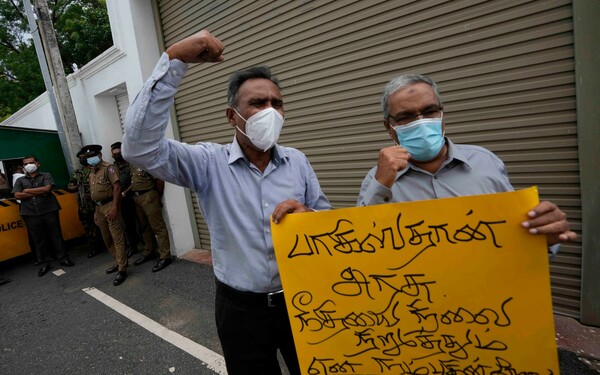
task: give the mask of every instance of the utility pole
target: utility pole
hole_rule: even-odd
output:
[[[63,138],[61,142],[66,144],[66,150],[63,144],[63,151],[70,175],[75,168],[79,167],[79,162],[75,155],[81,149],[82,144],[76,117],[63,65],[58,46],[53,24],[50,17],[47,0],[34,0],[37,17],[37,23],[46,61],[50,72],[56,93],[55,99],[58,109],[60,121],[56,123],[59,130],[59,138],[62,130]],[[28,0],[24,0],[26,12],[30,13],[31,9],[31,5]],[[55,96],[51,94],[52,87],[48,88],[48,84],[46,84],[46,88],[51,98]],[[31,30],[32,35],[36,34],[36,30]],[[38,59],[41,57],[38,51]],[[36,51],[39,49],[36,44]]]

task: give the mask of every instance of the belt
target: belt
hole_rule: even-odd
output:
[[[100,201],[94,201],[94,202],[97,206],[101,206],[110,202],[112,202],[113,198],[114,197],[110,197]]]
[[[155,189],[148,189],[146,190],[133,191],[133,193],[135,196],[139,196],[151,191]]]
[[[284,306],[285,302],[283,290],[267,293],[258,293],[242,291],[237,290],[217,280],[216,281],[217,293],[220,293],[232,301],[244,304],[256,306],[274,307],[279,306]]]

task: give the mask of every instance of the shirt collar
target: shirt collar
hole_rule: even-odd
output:
[[[456,160],[465,164],[467,168],[471,169],[468,158],[462,150],[458,148],[456,148],[454,144],[449,138],[445,137],[446,144],[448,148],[447,160],[445,160],[440,168],[440,170],[451,163]],[[421,171],[423,170],[409,162],[407,167],[397,173],[397,179],[404,174],[410,169]]]
[[[249,162],[242,150],[241,147],[237,141],[235,134],[233,140],[231,144],[229,154],[228,163],[231,164],[235,163],[237,160],[242,159],[249,163]],[[286,150],[277,144],[274,145],[271,160],[274,165],[278,166],[284,161],[288,160],[289,156]]]
[[[454,143],[450,139],[446,138],[446,143],[448,147],[448,156],[447,160],[443,163],[442,167],[446,166],[454,160],[464,163],[469,169],[472,169],[467,156],[460,148],[455,147]]]

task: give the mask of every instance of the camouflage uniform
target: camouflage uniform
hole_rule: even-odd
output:
[[[131,190],[127,191],[127,190],[131,184],[131,167],[129,163],[125,162],[119,163],[114,164],[119,167],[122,192],[127,192],[122,196],[121,203],[121,213],[125,227],[125,238],[128,257],[137,252],[138,243],[140,240],[140,236],[138,233],[138,224],[136,214],[136,206],[133,197],[133,193]]]
[[[89,256],[93,256],[103,250],[105,247],[101,237],[100,229],[94,222],[94,213],[96,205],[94,203],[91,199],[89,180],[90,169],[86,167],[80,167],[73,172],[68,185],[68,190],[73,190],[77,189],[78,213],[79,219],[83,226],[88,240],[90,244],[90,251]]]

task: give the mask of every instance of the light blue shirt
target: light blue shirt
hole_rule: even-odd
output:
[[[431,173],[416,166],[409,162],[408,166],[397,174],[395,182],[390,189],[380,183],[374,178],[378,167],[373,167],[364,179],[362,183],[357,202],[357,206],[373,205],[394,202],[404,202],[473,195],[497,193],[515,191],[510,183],[505,165],[497,156],[487,149],[473,145],[455,144],[446,138],[446,143],[448,147],[448,157],[436,173]],[[559,249],[559,243],[549,247],[549,255],[554,255]]]
[[[196,192],[202,214],[208,225],[211,237],[212,256],[215,275],[220,281],[238,290],[257,292],[273,292],[281,289],[281,282],[273,247],[270,224],[270,218],[276,206],[287,199],[295,199],[306,206],[316,210],[331,209],[330,203],[322,192],[316,175],[305,155],[296,149],[275,145],[270,162],[263,173],[247,159],[235,138],[231,144],[200,143],[191,145],[163,137],[169,117],[169,110],[178,86],[188,66],[179,60],[170,60],[165,52],[161,57],[150,78],[145,84],[128,110],[122,148],[123,157],[129,162],[168,182],[189,188]]]

